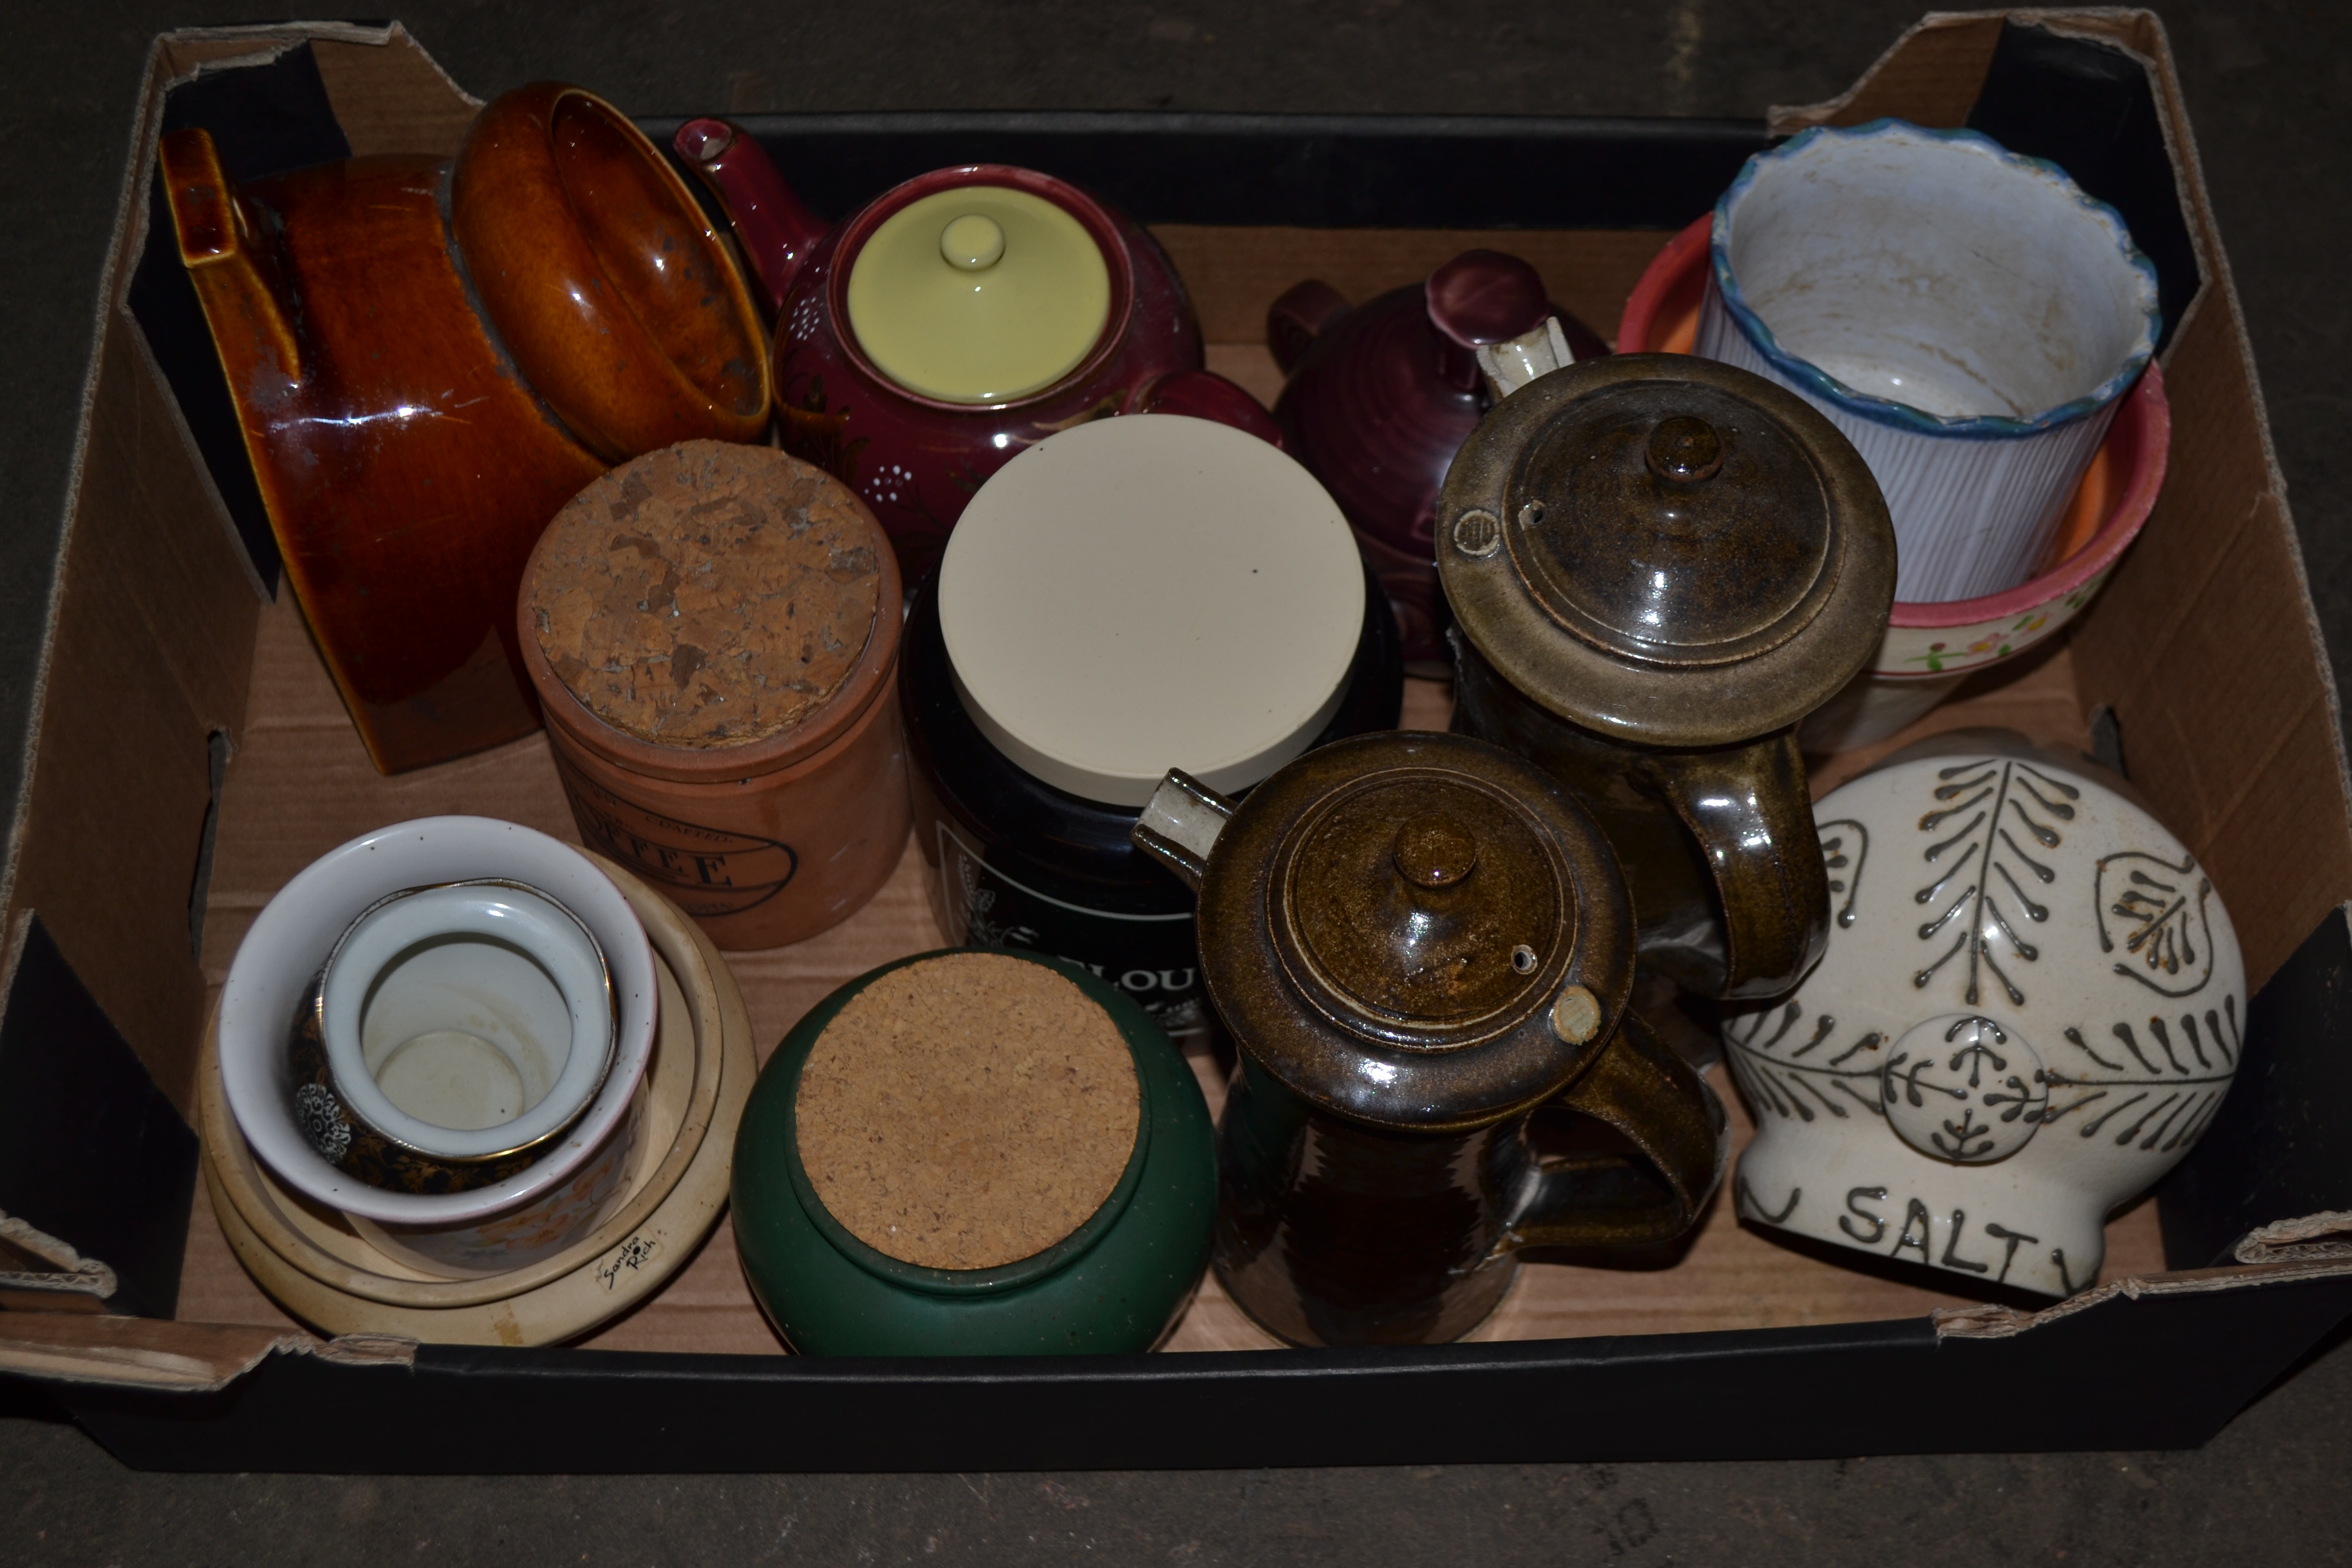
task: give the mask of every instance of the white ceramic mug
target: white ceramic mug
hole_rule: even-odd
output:
[[[484,817],[444,816],[397,824],[352,839],[299,872],[264,908],[233,961],[220,1001],[217,1032],[220,1071],[227,1105],[253,1152],[300,1194],[343,1214],[373,1244],[419,1268],[452,1278],[495,1274],[551,1254],[601,1218],[619,1193],[641,1111],[641,1088],[655,1034],[658,993],[650,942],[620,890],[579,851],[526,826]],[[404,889],[485,879],[507,879],[546,890],[593,934],[609,969],[614,1022],[611,1064],[591,1102],[554,1148],[521,1173],[460,1194],[425,1194],[377,1188],[323,1159],[298,1124],[287,1044],[289,1026],[339,938],[362,911]]]
[[[1806,397],[1854,442],[1885,494],[1900,548],[1897,601],[1936,603],[2001,594],[2031,579],[2120,398],[2152,358],[2159,322],[2156,273],[2112,208],[2089,198],[2055,165],[2010,153],[1985,135],[1882,120],[1851,129],[1814,128],[1752,158],[1717,204],[1711,234],[1710,276],[1693,352],[1756,372]]]

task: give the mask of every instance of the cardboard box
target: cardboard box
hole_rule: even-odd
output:
[[[1635,1267],[1535,1263],[1496,1319],[1463,1345],[1412,1351],[1276,1351],[1207,1284],[1164,1354],[1076,1360],[832,1361],[786,1356],[744,1289],[725,1226],[656,1298],[572,1349],[463,1347],[354,1337],[322,1343],[283,1317],[237,1267],[194,1178],[193,1074],[208,998],[260,904],[314,856],[366,827],[437,811],[485,811],[575,837],[541,737],[391,781],[372,772],[278,574],[224,393],[150,187],[159,131],[205,123],[241,177],[350,153],[455,151],[475,105],[399,29],[304,25],[171,34],[154,46],[109,269],[26,791],[8,868],[0,1100],[0,1369],[43,1380],[71,1415],[128,1463],[170,1468],[486,1471],[1004,1468],[1726,1458],[2198,1444],[2352,1309],[2352,1057],[2339,1044],[2352,977],[2352,802],[2332,690],[2239,316],[2160,26],[2150,13],[2111,10],[1931,16],[1841,100],[1756,122],[1097,114],[782,115],[750,121],[816,209],[840,215],[894,180],[953,161],[1024,162],[1087,184],[1155,227],[1193,289],[1216,366],[1271,400],[1279,380],[1261,340],[1265,305],[1307,275],[1362,300],[1479,242],[1528,256],[1561,302],[1606,331],[1643,265],[1774,134],[1894,113],[1929,125],[1971,124],[2065,165],[2124,213],[2163,272],[2175,447],[2165,496],[2096,608],[2058,646],[1977,680],[1920,730],[1992,721],[2122,757],[2135,782],[2207,865],[2235,919],[2255,985],[2244,1068],[2219,1120],[2162,1193],[2116,1215],[2101,1283],[2045,1311],[1940,1293],[1950,1278],[1849,1268],[1740,1226],[1725,1194],[1690,1246]],[[878,961],[937,944],[910,854],[872,906],[816,941],[734,960],[764,1051],[819,996]],[[1417,684],[1406,722],[1443,725],[1445,691]],[[1893,743],[1835,760],[1816,783],[1829,788]]]

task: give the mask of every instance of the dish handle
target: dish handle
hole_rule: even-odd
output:
[[[173,132],[162,139],[158,156],[182,259],[204,305],[208,326],[239,402],[271,399],[299,387],[304,376],[295,332],[253,242],[253,228],[224,170],[214,139],[201,127]]]

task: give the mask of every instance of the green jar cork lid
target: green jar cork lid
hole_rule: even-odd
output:
[[[1000,953],[946,952],[886,973],[859,992],[824,1029],[801,1070],[794,1111],[800,1161],[823,1205],[856,1238],[893,1259],[934,1268],[963,1270],[996,1268],[1040,1254],[1079,1229],[1114,1193],[1135,1151],[1142,1110],[1135,1058],[1114,1020],[1069,979],[1043,965]]]
[[[651,453],[614,469],[570,501],[547,528],[523,589],[536,641],[557,678],[593,715],[615,729],[651,744],[698,750],[740,746],[778,736],[804,722],[848,680],[872,637],[879,606],[884,537],[868,509],[848,488],[819,468],[770,448],[700,439]]]

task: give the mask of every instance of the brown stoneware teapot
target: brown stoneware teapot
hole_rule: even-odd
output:
[[[835,226],[809,212],[753,137],[720,119],[688,120],[672,138],[676,152],[723,200],[775,317],[774,373],[785,449],[835,475],[866,500],[892,538],[908,584],[919,583],[979,485],[1030,445],[1087,420],[1125,413],[1164,412],[1218,420],[1282,445],[1278,426],[1244,389],[1203,369],[1203,347],[1193,309],[1166,254],[1142,227],[1068,183],[1032,170],[982,163],[931,171],[888,190]]]
[[[425,154],[358,157],[232,187],[208,133],[191,128],[163,137],[159,155],[182,257],[204,308],[289,579],[373,762],[386,773],[436,763],[529,733],[540,721],[515,637],[514,603],[524,564],[548,520],[611,464],[689,437],[757,441],[771,418],[763,332],[742,279],[684,182],[619,110],[584,89],[542,82],[507,92],[478,114],[455,163]]]
[[[1769,997],[1795,985],[1821,955],[1828,933],[1829,892],[1794,726],[1864,668],[1884,634],[1895,582],[1895,539],[1881,493],[1853,447],[1811,406],[1752,374],[1691,356],[1634,354],[1572,365],[1536,377],[1501,401],[1457,455],[1439,500],[1439,571],[1456,620],[1456,728],[1530,758],[1577,796],[1607,832],[1628,879],[1643,963],[1690,991],[1719,998]]]
[[[1607,355],[1608,346],[1582,322],[1548,300],[1542,279],[1526,260],[1493,250],[1472,249],[1452,258],[1426,278],[1354,308],[1326,282],[1309,279],[1285,292],[1268,310],[1266,341],[1289,379],[1275,410],[1291,452],[1329,488],[1370,557],[1397,616],[1409,673],[1441,679],[1449,674],[1445,610],[1435,571],[1433,523],[1439,491],[1454,456],[1490,405],[1492,390],[1482,374],[1479,353],[1558,323],[1567,353],[1579,362]]]
[[[1621,1247],[1669,1242],[1692,1226],[1719,1179],[1726,1149],[1724,1111],[1709,1089],[1628,1010],[1633,963],[1632,914],[1612,850],[1588,812],[1536,766],[1468,737],[1393,731],[1340,741],[1309,752],[1260,783],[1238,806],[1172,771],[1137,825],[1134,841],[1196,889],[1203,980],[1241,1054],[1222,1125],[1220,1206],[1213,1262],[1231,1297],[1261,1325],[1293,1344],[1436,1343],[1459,1338],[1496,1307],[1527,1246]],[[1556,1158],[1538,1153],[1546,1131],[1565,1141]]]

